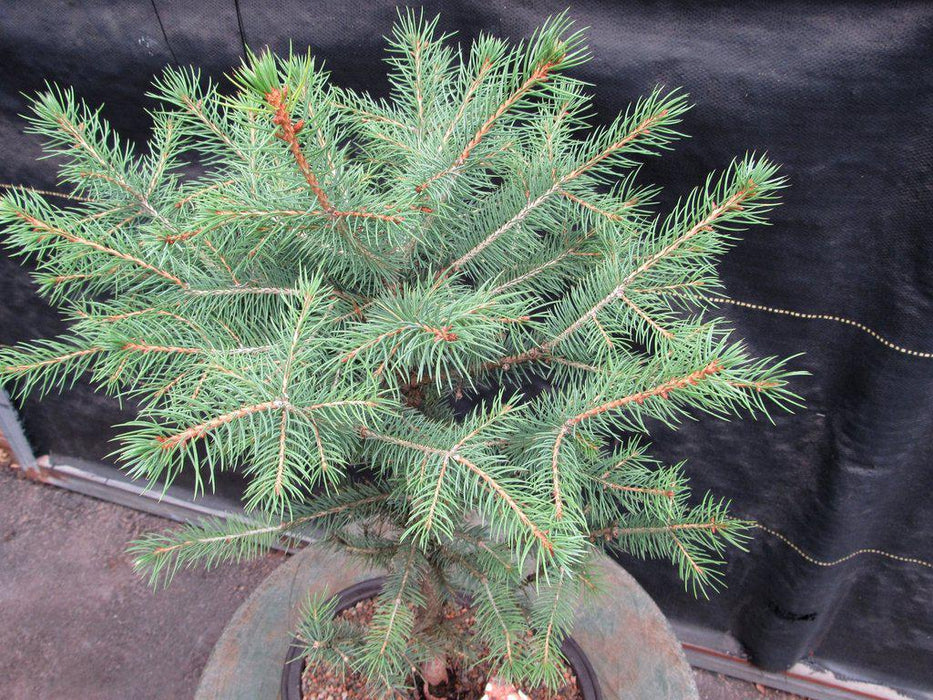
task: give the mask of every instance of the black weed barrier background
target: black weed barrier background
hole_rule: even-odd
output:
[[[604,120],[658,83],[687,88],[695,105],[682,126],[692,136],[663,159],[646,162],[640,180],[665,185],[664,207],[747,149],[765,151],[783,166],[791,185],[771,227],[754,229],[722,263],[729,296],[752,304],[856,320],[903,349],[892,348],[855,326],[730,305],[721,308],[758,356],[806,353],[796,365],[813,373],[794,385],[807,398],[808,410],[768,421],[720,423],[708,419],[655,435],[659,457],[688,459],[687,470],[698,494],[708,489],[733,500],[735,511],[782,532],[819,561],[832,561],[862,547],[933,561],[933,358],[933,302],[933,4],[923,3],[738,2],[685,7],[667,3],[597,2],[481,2],[426,3],[427,12],[442,11],[441,28],[458,31],[464,43],[483,30],[518,39],[567,4],[579,24],[588,26],[594,60],[576,74],[595,84],[596,103]],[[244,46],[311,49],[328,64],[337,83],[386,94],[382,39],[395,15],[393,2],[103,0],[96,2],[4,2],[0,11],[0,182],[55,187],[54,163],[37,161],[39,142],[22,134],[23,92],[36,91],[46,79],[71,85],[92,104],[106,103],[104,113],[125,136],[142,141],[148,130],[146,91],[152,76],[166,63],[196,63],[216,78],[239,62]],[[760,667],[780,670],[807,656],[835,670],[919,692],[933,687],[933,568],[868,553],[834,566],[818,566],[767,533],[758,532],[748,554],[733,553],[726,577],[729,588],[708,602],[693,600],[666,563],[622,561],[672,618],[737,636]],[[73,392],[23,404],[22,416],[36,453],[55,452],[97,460],[110,451],[111,426],[128,415],[80,382]],[[27,272],[5,257],[0,260],[0,343],[60,333],[64,324],[36,295]]]

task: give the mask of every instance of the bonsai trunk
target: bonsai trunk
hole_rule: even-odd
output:
[[[445,700],[450,684],[449,657],[445,649],[438,648],[438,654],[421,665],[418,671],[423,681],[423,691],[427,700]],[[433,630],[444,621],[444,605],[435,582],[440,579],[439,575],[425,577],[422,583],[422,593],[426,603],[420,614],[415,629],[421,632]],[[529,700],[528,696],[510,683],[493,676],[487,684],[482,700]]]
[[[447,655],[439,655],[423,664],[419,670],[419,672],[423,680],[423,691],[427,700],[443,700],[447,697],[445,690],[449,682],[449,674],[447,668]],[[436,695],[435,692],[444,692],[444,696]]]
[[[438,648],[438,654],[421,665],[419,672],[423,681],[423,692],[428,700],[444,700],[447,695],[446,691],[450,681],[448,670],[449,660],[445,649]],[[415,629],[422,632],[433,630],[442,623],[444,615],[443,602],[434,581],[438,576],[426,576],[422,583],[422,593],[426,602]]]

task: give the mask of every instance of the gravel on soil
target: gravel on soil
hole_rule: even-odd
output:
[[[370,700],[371,696],[364,682],[358,674],[350,673],[345,676],[321,665],[313,666],[309,664],[305,667],[302,677],[303,700]],[[478,700],[484,695],[483,690],[490,676],[491,666],[486,662],[467,669],[458,669],[451,675],[455,680],[455,687],[450,696],[459,700]],[[565,684],[554,692],[550,692],[543,688],[526,690],[529,700],[582,700],[582,695],[577,688],[576,678],[568,667],[564,672]],[[365,628],[370,624],[375,611],[374,599],[369,598],[339,613],[338,617]],[[448,611],[447,618],[454,621],[457,630],[461,633],[469,630],[474,621],[468,607]],[[423,694],[409,693],[410,700],[422,700]],[[480,653],[489,653],[488,648]]]

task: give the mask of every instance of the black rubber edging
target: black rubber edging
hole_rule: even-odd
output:
[[[584,700],[603,700],[603,696],[595,673],[585,653],[572,638],[566,637],[562,644],[562,652],[567,662],[577,679],[577,684]],[[301,641],[296,637],[290,644],[285,660],[281,681],[281,700],[302,700],[301,678],[305,667],[304,660],[301,654]],[[383,587],[384,577],[380,577],[366,580],[345,589],[336,594],[338,602],[335,611],[335,616],[363,600],[377,596]]]

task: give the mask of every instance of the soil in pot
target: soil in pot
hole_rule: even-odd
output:
[[[302,672],[301,683],[303,700],[371,700],[364,682],[355,674],[342,675],[321,665],[317,667],[306,666]],[[491,673],[490,664],[483,663],[469,668],[459,666],[455,659],[454,666],[448,670],[453,685],[446,690],[446,697],[452,700],[479,700],[483,695],[485,685]],[[554,692],[544,688],[524,689],[531,700],[584,700],[573,671],[568,666],[564,672],[565,684]],[[367,598],[338,613],[338,617],[366,626],[371,621],[374,611],[374,602],[372,598]],[[446,613],[450,621],[468,633],[474,621],[469,606],[452,606]],[[410,700],[425,700],[419,683],[413,683],[418,689],[409,695]]]

